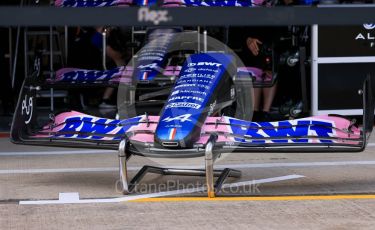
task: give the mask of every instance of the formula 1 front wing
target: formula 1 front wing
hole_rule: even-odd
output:
[[[173,146],[162,146],[154,142],[155,129],[159,121],[159,116],[149,116],[145,115],[123,120],[117,120],[97,117],[73,111],[61,113],[51,118],[51,122],[38,129],[31,122],[36,119],[34,101],[35,92],[39,89],[30,85],[24,84],[12,125],[11,138],[13,142],[20,144],[73,147],[117,149],[120,141],[124,139],[129,141],[129,150],[132,154],[156,157],[196,157],[204,155],[204,149],[208,139],[212,135],[216,135],[217,139],[214,150],[218,152],[331,152],[363,151],[365,147],[373,125],[374,109],[370,78],[367,78],[364,85],[363,94],[364,110],[363,125],[360,129],[354,122],[339,116],[318,116],[292,120],[272,122],[256,122],[246,121],[225,116],[219,117],[209,117],[201,124],[202,128],[198,138],[192,148],[177,148]],[[179,130],[170,130],[170,139],[174,138],[173,133]]]

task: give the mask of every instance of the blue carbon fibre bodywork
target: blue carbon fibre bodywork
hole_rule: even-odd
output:
[[[204,54],[196,54],[189,57],[182,68],[180,76],[173,89],[161,113],[160,119],[155,134],[155,141],[160,144],[168,142],[180,147],[187,147],[192,146],[199,137],[201,127],[207,117],[213,110],[215,106],[217,93],[219,93],[223,83],[229,78],[227,70],[228,66],[233,62],[233,57],[229,55],[218,53],[208,53]]]

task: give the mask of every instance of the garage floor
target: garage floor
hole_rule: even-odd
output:
[[[361,153],[279,154],[259,153],[235,153],[224,156],[216,163],[217,168],[231,167],[242,171],[242,177],[236,180],[229,179],[226,186],[215,199],[207,199],[204,190],[204,178],[195,177],[147,175],[136,189],[136,193],[126,196],[122,195],[118,188],[118,170],[117,153],[113,151],[54,148],[12,145],[7,138],[0,138],[0,229],[140,229],[213,229],[244,228],[261,229],[374,229],[375,215],[375,138],[372,138],[366,151]],[[130,160],[129,165],[132,175],[144,164],[177,167],[203,167],[203,159],[160,160],[135,157]]]

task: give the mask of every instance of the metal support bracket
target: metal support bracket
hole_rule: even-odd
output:
[[[219,154],[215,154],[213,150],[218,137],[216,134],[211,134],[207,142],[205,150],[205,164],[206,178],[207,190],[207,194],[209,198],[213,198],[215,197],[217,192],[219,192],[225,180],[229,177],[233,177],[237,178],[241,177],[241,172],[237,170],[226,168],[225,169],[220,171],[220,175],[218,175],[218,178],[214,185],[214,179],[215,175],[214,164],[215,160],[218,158]]]
[[[147,173],[151,173],[163,175],[193,176],[197,176],[206,177],[207,188],[207,192],[209,197],[215,197],[216,192],[220,190],[226,178],[231,177],[238,178],[242,175],[240,171],[227,168],[223,170],[214,170],[213,165],[215,160],[218,156],[218,154],[213,154],[213,149],[214,143],[217,139],[217,135],[211,135],[208,142],[207,142],[205,158],[205,169],[187,169],[165,168],[158,167],[146,165],[141,168],[133,178],[129,182],[128,177],[129,179],[127,168],[127,162],[131,155],[127,152],[129,141],[126,139],[121,141],[119,147],[118,155],[119,159],[119,168],[120,180],[122,187],[122,193],[126,195],[132,192],[136,186],[143,178]],[[214,185],[214,177],[218,177],[218,178]]]
[[[127,165],[127,161],[130,157],[127,153],[128,141],[129,140],[125,139],[120,142],[119,147],[118,155],[119,159],[119,168],[120,180],[122,187],[122,193],[125,195],[130,193],[128,179]]]

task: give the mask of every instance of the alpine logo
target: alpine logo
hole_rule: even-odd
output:
[[[158,68],[158,64],[156,63],[152,63],[150,64],[140,65],[136,68],[142,69],[147,68],[154,69]]]
[[[172,17],[168,17],[168,11],[166,10],[151,10],[147,8],[143,7],[138,10],[138,21],[141,22],[153,22],[154,25],[158,25],[162,22],[167,22],[172,20]]]
[[[363,24],[363,26],[367,31],[362,33],[362,32],[356,35],[355,40],[364,41],[371,41],[370,46],[371,47],[375,46],[374,45],[375,35],[373,31],[370,31],[374,29],[375,29],[375,24]]]
[[[371,30],[375,28],[375,24],[371,23],[372,24],[363,24],[363,27],[368,30]]]
[[[193,114],[183,114],[185,115],[181,115],[176,117],[171,117],[169,116],[166,118],[162,120],[166,122],[177,121],[183,122],[188,121],[193,121],[189,119],[192,115]]]

